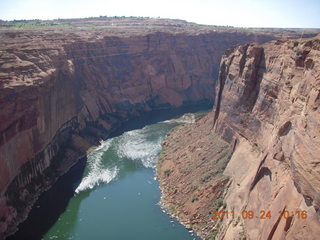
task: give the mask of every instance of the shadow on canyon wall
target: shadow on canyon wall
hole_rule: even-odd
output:
[[[27,239],[40,240],[43,236],[55,223],[58,219],[61,214],[65,211],[70,199],[73,197],[75,190],[81,181],[86,164],[86,157],[84,157],[76,164],[64,175],[59,178],[59,179],[48,191],[44,192],[36,202],[28,217],[26,221],[22,222],[18,227],[20,230],[13,235],[7,238],[9,240],[18,240]]]
[[[84,157],[68,171],[65,175],[61,176],[55,184],[47,191],[42,194],[33,207],[27,219],[17,227],[20,229],[13,235],[7,238],[7,240],[24,240],[28,239],[37,240],[41,240],[42,238],[56,222],[60,216],[66,209],[70,200],[74,195],[75,191],[82,179],[86,164],[86,157]],[[209,110],[213,105],[204,103],[195,105],[171,109],[153,110],[155,111],[146,112],[139,116],[134,117],[123,123],[110,134],[109,138],[118,136],[127,131],[143,128],[144,126],[180,116],[185,113],[196,112],[203,110]],[[82,200],[90,194],[87,192],[82,194]],[[78,208],[81,202],[80,200]]]

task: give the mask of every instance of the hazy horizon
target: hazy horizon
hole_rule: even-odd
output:
[[[93,0],[89,1],[81,0],[41,0],[2,0],[0,4],[0,19],[5,20],[30,20],[34,19],[47,20],[62,19],[83,18],[105,16],[109,16],[142,17],[179,19],[200,24],[239,27],[268,28],[320,28],[320,1],[314,0],[299,1],[297,0],[284,0],[280,2],[275,0],[264,0],[260,1],[250,0],[236,1],[238,0],[226,0],[222,1],[212,0],[170,0],[155,1],[139,0],[134,1],[124,0]]]

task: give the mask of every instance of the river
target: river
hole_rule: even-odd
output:
[[[37,239],[50,240],[54,239],[61,240],[71,239],[80,240],[129,240],[133,239],[142,240],[200,240],[193,232],[188,230],[175,219],[170,217],[159,205],[160,195],[159,182],[155,179],[156,159],[161,150],[161,143],[172,128],[184,122],[189,122],[192,118],[178,118],[149,124],[137,129],[127,131],[122,129],[123,133],[101,142],[99,146],[92,149],[87,155],[87,161],[77,164],[66,176],[62,177],[54,187],[43,195],[36,204],[27,222],[22,225],[20,231],[10,239]],[[50,211],[50,208],[57,208],[56,211]],[[82,176],[76,176],[81,171]],[[79,170],[82,166],[85,169]],[[53,189],[58,186],[58,190]]]

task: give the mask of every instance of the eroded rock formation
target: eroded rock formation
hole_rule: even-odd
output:
[[[263,42],[279,37],[279,33],[268,34],[244,30],[202,27],[185,23],[173,24],[169,22],[151,23],[152,19],[141,25],[124,23],[116,29],[114,19],[109,21],[98,20],[85,26],[75,26],[70,28],[23,30],[1,30],[0,87],[0,239],[16,230],[16,225],[24,219],[38,195],[74,164],[78,158],[84,155],[88,147],[97,143],[100,138],[105,138],[114,126],[124,119],[148,110],[166,107],[177,107],[191,103],[211,102],[214,95],[214,79],[217,74],[220,58],[225,49],[235,44],[253,41]],[[100,25],[96,27],[97,21]]]
[[[163,192],[163,202],[170,212],[180,218],[183,223],[195,230],[206,239],[243,239],[258,240],[303,239],[319,239],[320,227],[319,201],[320,197],[320,107],[320,36],[311,39],[278,40],[263,44],[248,44],[230,48],[222,58],[214,109],[206,118],[200,120],[192,126],[187,126],[173,132],[164,144],[165,148],[159,160],[158,174]],[[221,176],[216,173],[227,160],[218,156],[225,150],[218,141],[216,133],[228,142],[233,153]],[[211,172],[207,185],[200,180]],[[224,215],[212,214],[214,210],[223,211]],[[204,158],[213,153],[215,155],[204,162]],[[214,146],[208,147],[214,141]]]
[[[263,220],[259,218],[243,219],[237,225],[225,219],[220,235],[220,239],[233,239],[242,234],[249,239],[317,239],[320,233],[320,216],[319,212],[320,200],[320,111],[319,107],[320,85],[320,36],[311,39],[283,40],[273,41],[264,45],[250,44],[236,47],[227,52],[221,62],[219,79],[217,88],[219,92],[216,99],[216,107],[214,113],[214,123],[215,131],[236,148],[224,174],[232,178],[232,183],[226,196],[227,209],[252,210],[260,217],[260,211],[271,211],[272,218]],[[290,217],[280,217],[279,211],[288,210]],[[307,219],[302,219],[297,211],[306,211]]]

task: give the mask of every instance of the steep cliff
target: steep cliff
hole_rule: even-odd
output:
[[[0,239],[16,230],[16,225],[24,219],[38,195],[52,184],[56,179],[73,165],[79,157],[84,156],[88,147],[97,143],[100,138],[105,138],[118,123],[129,117],[153,109],[168,107],[175,107],[202,102],[211,103],[214,95],[214,81],[223,51],[234,44],[254,41],[263,42],[279,37],[280,33],[270,33],[200,26],[192,24],[161,21],[150,23],[150,19],[140,26],[136,20],[131,25],[127,22],[115,24],[116,19],[92,22],[86,27],[75,25],[69,28],[17,30],[1,29],[0,52],[0,198]]]
[[[240,219],[240,223],[234,224],[229,220],[225,219],[220,232],[220,239],[234,239],[238,236],[246,236],[246,239],[318,239],[320,232],[320,216],[319,212],[320,200],[320,156],[320,111],[319,107],[320,87],[320,36],[310,39],[288,40],[277,40],[263,45],[251,44],[235,47],[227,52],[222,58],[217,89],[216,106],[214,112],[214,130],[233,146],[234,152],[230,161],[224,173],[233,180],[226,196],[227,209],[244,210],[251,210],[258,214],[262,211],[270,211],[272,217],[263,220],[259,218],[247,219]],[[280,216],[280,211],[288,211],[288,216]],[[304,220],[301,216],[301,211],[306,211],[307,216]]]
[[[175,216],[205,239],[248,239],[253,240],[308,239],[312,240],[319,239],[320,229],[320,216],[319,211],[320,187],[320,123],[320,36],[314,38],[293,40],[278,40],[263,44],[249,44],[233,47],[222,57],[213,112],[191,125],[174,130],[164,143],[164,150],[159,159],[158,176],[163,194],[162,204]]]

